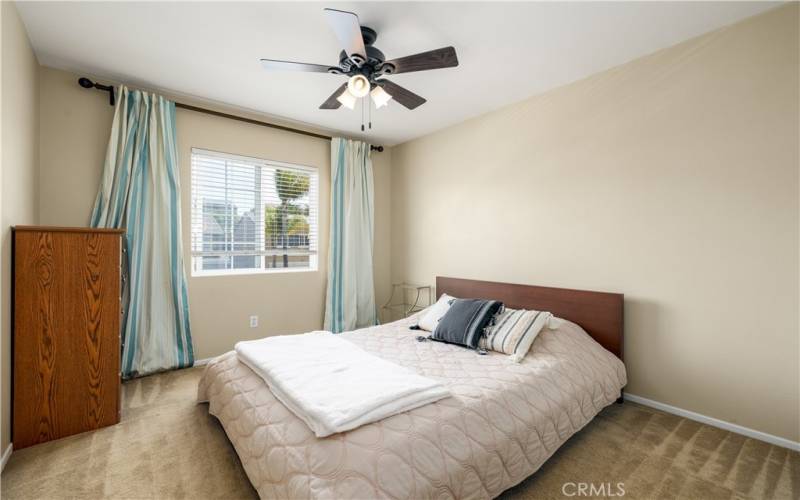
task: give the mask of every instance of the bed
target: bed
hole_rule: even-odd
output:
[[[416,315],[393,323],[340,334],[343,338],[384,359],[446,384],[453,396],[353,430],[318,439],[305,424],[273,396],[263,380],[229,352],[209,362],[198,387],[198,400],[209,404],[209,412],[220,420],[248,476],[261,498],[494,498],[534,473],[568,438],[591,421],[598,412],[619,398],[627,380],[622,358],[623,295],[439,277],[436,292],[458,297],[490,298],[502,301],[509,307],[546,310],[566,320],[555,330],[544,330],[537,338],[530,353],[518,365],[499,352],[481,356],[474,351],[439,342],[416,342],[419,332],[408,328],[417,322]]]

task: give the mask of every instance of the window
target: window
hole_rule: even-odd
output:
[[[317,270],[318,184],[318,171],[313,168],[196,149],[192,149],[192,229],[192,275],[208,275]]]

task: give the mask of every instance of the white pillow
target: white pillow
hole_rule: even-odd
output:
[[[563,321],[550,313],[531,310],[518,310],[506,308],[503,312],[496,317],[495,324],[487,329],[479,344],[485,349],[499,352],[510,355],[512,361],[518,363],[522,361],[532,346],[534,341],[543,329],[557,329]]]
[[[554,316],[550,316],[548,320],[547,328],[553,330],[560,328],[564,323],[564,321],[566,321],[561,318]]]
[[[428,331],[433,332],[441,319],[448,311],[450,309],[451,303],[455,298],[446,294],[442,294],[442,295],[435,304],[430,307],[421,318],[418,325],[421,329]]]
[[[538,312],[538,317],[534,316],[534,320],[531,326],[529,334],[523,335],[515,351],[510,357],[513,362],[520,363],[524,358],[532,346],[533,342],[544,327],[548,325],[552,314],[548,312]]]

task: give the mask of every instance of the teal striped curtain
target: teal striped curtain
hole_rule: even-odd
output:
[[[377,324],[377,317],[375,305],[373,275],[373,234],[374,222],[373,183],[373,170],[370,154],[370,145],[364,142],[333,138],[331,145],[331,223],[330,227],[328,280],[324,329],[337,333]]]
[[[120,86],[101,182],[91,219],[91,227],[126,228],[123,269],[123,325],[122,374],[126,378],[192,365],[194,361],[190,330],[186,282],[182,254],[179,175],[175,127],[175,104],[164,97]]]

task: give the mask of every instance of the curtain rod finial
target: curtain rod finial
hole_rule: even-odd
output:
[[[84,77],[80,77],[78,80],[79,85],[84,88],[89,89],[94,88],[100,90],[109,92],[109,102],[111,106],[115,106],[115,96],[114,87],[111,85],[104,85],[94,82],[88,78]]]

